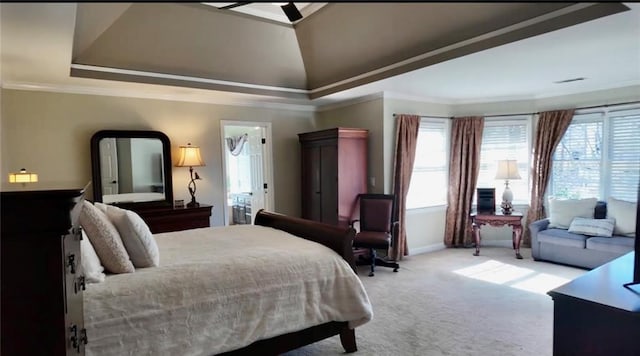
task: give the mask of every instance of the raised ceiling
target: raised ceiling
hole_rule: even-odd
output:
[[[449,45],[428,51],[442,40],[431,32],[453,26],[453,37],[471,23],[466,13],[470,9],[481,12],[476,6],[499,6],[486,12],[505,11],[515,4],[447,3],[378,4],[372,3],[329,3],[307,14],[293,25],[200,4],[62,3],[4,3],[0,4],[0,84],[3,88],[138,97],[266,107],[286,107],[296,110],[316,110],[374,95],[448,104],[482,103],[499,101],[528,100],[613,89],[617,98],[623,90],[626,98],[638,97],[640,90],[640,3],[593,4],[524,3],[530,7],[565,6],[528,20]],[[205,54],[228,70],[220,71],[218,78],[190,77],[179,71],[186,70],[191,74],[214,72],[220,68],[194,68],[188,61],[201,61]],[[124,68],[79,63],[78,57],[124,62]],[[158,10],[138,11],[146,6],[175,9],[175,17]],[[127,58],[118,48],[142,46],[131,50],[141,58]],[[143,50],[154,51],[155,56],[172,58],[174,63],[148,56]],[[554,82],[584,76],[585,80],[559,84]],[[399,53],[383,52],[389,48],[398,49]],[[211,42],[218,46],[216,52],[209,48]],[[215,21],[198,20],[212,15]],[[399,10],[410,5],[415,11]],[[458,8],[454,15],[446,12]],[[148,62],[156,66],[151,72]]]
[[[314,99],[466,55],[628,10],[627,6],[617,3],[329,3],[292,26],[272,21],[257,21],[255,17],[200,4],[150,3],[81,3],[77,5],[71,72],[72,76],[179,86],[301,99]]]

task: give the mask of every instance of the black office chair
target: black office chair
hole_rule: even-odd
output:
[[[356,234],[353,245],[354,248],[365,248],[369,249],[370,255],[369,259],[360,258],[357,262],[358,265],[370,264],[371,268],[370,277],[374,276],[375,265],[394,268],[394,272],[398,271],[400,265],[396,262],[383,259],[377,256],[376,249],[384,249],[388,250],[393,245],[398,232],[399,225],[398,221],[394,221],[396,205],[395,200],[395,195],[387,194],[361,194],[358,196],[360,203],[360,218],[352,221],[351,226],[353,227],[355,222],[359,221],[360,225],[359,232]]]

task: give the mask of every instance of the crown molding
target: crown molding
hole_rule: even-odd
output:
[[[285,103],[269,102],[237,98],[218,98],[213,94],[177,94],[175,93],[167,94],[152,92],[142,89],[130,89],[114,88],[46,83],[18,82],[6,81],[0,84],[3,89],[34,91],[74,94],[107,96],[163,100],[171,101],[188,102],[211,104],[258,108],[312,112],[316,111],[316,107],[312,105],[293,104]]]

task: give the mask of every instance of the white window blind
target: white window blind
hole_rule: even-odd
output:
[[[553,154],[551,196],[561,199],[578,199],[594,197],[600,197],[601,172],[602,160],[602,146],[604,122],[602,113],[593,114],[575,115],[571,123]]]
[[[447,156],[447,121],[443,119],[436,119],[424,118],[421,122],[418,135],[416,153],[412,175],[406,203],[407,209],[426,207],[446,204],[448,179]]]
[[[610,189],[603,198],[613,197],[622,200],[633,201],[637,200],[637,191],[640,178],[640,110],[633,111],[622,111],[610,113],[610,129],[608,149],[609,172],[610,176],[608,185]]]
[[[575,115],[568,129],[554,153],[552,176],[549,195],[559,198],[586,198],[595,197],[601,200],[606,200],[610,197],[630,201],[637,201],[637,191],[640,178],[640,109],[611,111],[606,113],[598,113]]]
[[[529,162],[528,119],[521,117],[507,117],[499,120],[486,119],[483,131],[480,162],[480,170],[477,184],[478,188],[496,188],[496,204],[500,204],[505,182],[504,180],[495,180],[498,160],[516,159],[521,180],[509,180],[509,186],[513,193],[515,204],[527,204],[529,200]]]

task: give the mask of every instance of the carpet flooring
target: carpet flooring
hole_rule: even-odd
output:
[[[553,301],[545,292],[584,274],[585,270],[532,260],[530,249],[521,249],[524,259],[517,260],[512,249],[506,246],[483,246],[479,257],[472,256],[473,249],[449,249],[408,257],[402,260],[400,271],[394,274],[390,268],[377,268],[375,277],[368,277],[368,266],[358,266],[358,272],[372,303],[374,314],[372,321],[356,329],[356,337],[359,351],[352,355],[501,355],[535,356],[552,355]],[[285,356],[345,355],[338,335],[290,352]]]

